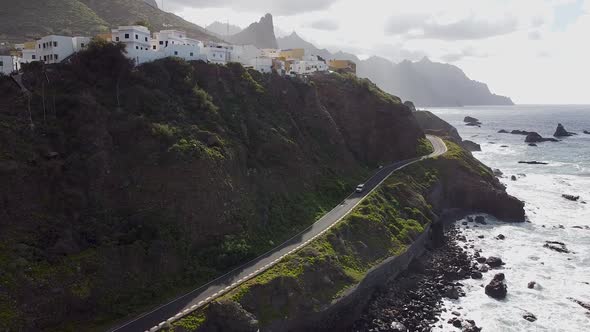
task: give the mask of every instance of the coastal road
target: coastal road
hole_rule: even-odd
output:
[[[190,313],[229,291],[244,282],[256,276],[274,265],[286,256],[302,248],[337,224],[367,196],[393,173],[409,165],[424,159],[437,157],[447,152],[447,148],[445,144],[440,138],[427,135],[428,140],[433,144],[434,152],[427,156],[401,161],[384,167],[379,170],[369,179],[365,183],[365,190],[361,193],[353,193],[337,206],[309,227],[277,247],[251,261],[204,285],[174,300],[109,331],[114,332],[132,332],[157,331],[167,323],[171,323]]]

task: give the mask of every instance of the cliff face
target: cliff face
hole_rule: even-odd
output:
[[[271,248],[313,222],[318,214],[333,207],[369,173],[366,168],[414,156],[423,134],[410,113],[394,99],[363,81],[341,76],[326,76],[309,83],[244,70],[240,65],[219,66],[166,59],[134,69],[115,46],[96,46],[72,59],[72,64],[41,68],[36,63],[25,69],[24,83],[32,92],[31,104],[10,79],[0,77],[0,184],[0,264],[0,315],[3,328],[31,330],[87,329],[134,313],[202,283]]]
[[[375,289],[379,287],[378,279],[387,280],[387,273],[399,273],[413,256],[418,254],[432,224],[436,225],[437,217],[449,209],[462,209],[472,211],[486,212],[511,221],[524,221],[523,203],[508,195],[489,169],[456,144],[446,141],[450,151],[443,156],[414,164],[391,176],[338,225],[300,251],[287,257],[275,266],[222,297],[219,301],[174,324],[174,331],[222,331],[231,330],[254,331],[258,329],[265,331],[330,331],[347,329],[363,309]],[[233,318],[219,314],[231,307],[236,314]],[[391,257],[401,257],[402,262],[391,261]]]

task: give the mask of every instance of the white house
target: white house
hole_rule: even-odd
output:
[[[291,74],[305,75],[310,74],[317,72],[322,72],[328,70],[328,66],[325,61],[320,58],[316,56],[310,55],[305,55],[302,60],[294,61],[291,67]]]
[[[262,56],[262,51],[256,47],[252,45],[234,45],[232,51],[230,55],[230,62],[236,62],[240,63],[245,66],[249,66],[253,58],[254,59]]]
[[[59,63],[76,52],[87,46],[90,41],[90,39],[86,37],[70,37],[66,36],[50,35],[37,40],[35,52],[33,53],[29,51],[23,51],[24,60],[25,62],[36,61],[42,61],[48,64]]]
[[[0,55],[0,73],[6,75],[10,75],[12,72],[17,71],[20,69],[20,58],[10,55]]]
[[[279,58],[281,55],[281,50],[279,49],[261,49],[262,55],[263,57],[267,57],[272,59]]]
[[[170,45],[157,53],[158,58],[173,57],[178,57],[183,59],[187,61],[194,61],[199,60],[206,61],[207,59],[205,54],[201,53],[201,48],[197,45],[176,45]]]
[[[263,73],[270,73],[272,72],[273,64],[273,59],[266,57],[258,57],[251,59],[249,65],[254,69]]]
[[[157,51],[162,50],[170,45],[186,45],[186,32],[178,30],[161,30],[163,31],[153,33],[152,47],[152,51],[153,50]]]
[[[150,62],[156,59],[156,54],[152,49],[152,43],[149,29],[143,26],[121,26],[117,29],[112,29],[112,42],[122,42],[125,46],[128,57],[134,60],[137,65],[147,62]]]
[[[220,43],[215,43],[209,42],[211,43],[205,43],[203,48],[207,61],[211,63],[221,64],[225,64],[231,60],[232,46],[226,44]]]

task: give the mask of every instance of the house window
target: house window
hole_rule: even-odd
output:
[[[146,36],[145,39],[146,43],[148,40],[148,38]]]
[[[140,47],[136,46],[136,50],[139,50],[139,48]]]
[[[81,47],[84,48],[85,46],[85,44],[83,43],[81,43]]]
[[[139,38],[139,37],[136,33],[135,35],[135,39],[138,40]]]
[[[130,37],[130,35],[129,34],[125,34],[125,39],[129,39]]]
[[[0,67],[3,67],[4,65],[3,61],[0,61]]]
[[[153,49],[155,50],[156,49],[156,45],[153,45]]]
[[[40,49],[41,48],[41,44],[38,44],[38,48]]]
[[[194,53],[192,52],[190,52],[190,56],[193,57],[194,55]]]
[[[117,42],[121,40],[120,39],[117,35],[116,40]]]
[[[159,45],[163,45],[165,43],[163,41],[159,41]]]
[[[53,44],[54,47],[57,47],[58,46],[58,42],[56,41],[54,41]]]
[[[32,55],[31,58],[32,60],[36,60],[36,55]]]
[[[177,55],[178,55],[178,51],[175,51],[174,54]]]
[[[55,60],[59,59],[58,58],[58,54],[55,54],[54,57]]]

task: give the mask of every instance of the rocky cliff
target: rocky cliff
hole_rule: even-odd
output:
[[[0,207],[0,329],[29,331],[106,329],[116,319],[132,316],[211,279],[269,249],[314,222],[316,217],[337,204],[378,165],[416,156],[424,136],[412,114],[394,97],[384,93],[367,81],[347,76],[325,75],[306,82],[246,70],[237,64],[220,66],[166,59],[134,68],[115,45],[95,44],[72,59],[70,64],[43,67],[36,63],[25,67],[23,81],[32,94],[29,100],[8,76],[0,79]]]
[[[338,225],[300,251],[287,257],[275,266],[232,291],[213,304],[174,324],[173,331],[255,331],[259,329],[263,331],[330,331],[346,329],[356,319],[379,284],[374,280],[387,280],[387,273],[399,273],[412,257],[418,254],[431,226],[437,226],[438,217],[450,209],[486,212],[497,216],[507,221],[525,221],[523,203],[507,194],[504,188],[489,169],[456,144],[448,141],[449,152],[443,156],[414,164],[395,174],[387,180]],[[398,264],[392,257],[400,257],[403,261]],[[221,314],[230,311],[235,314],[231,317]]]

